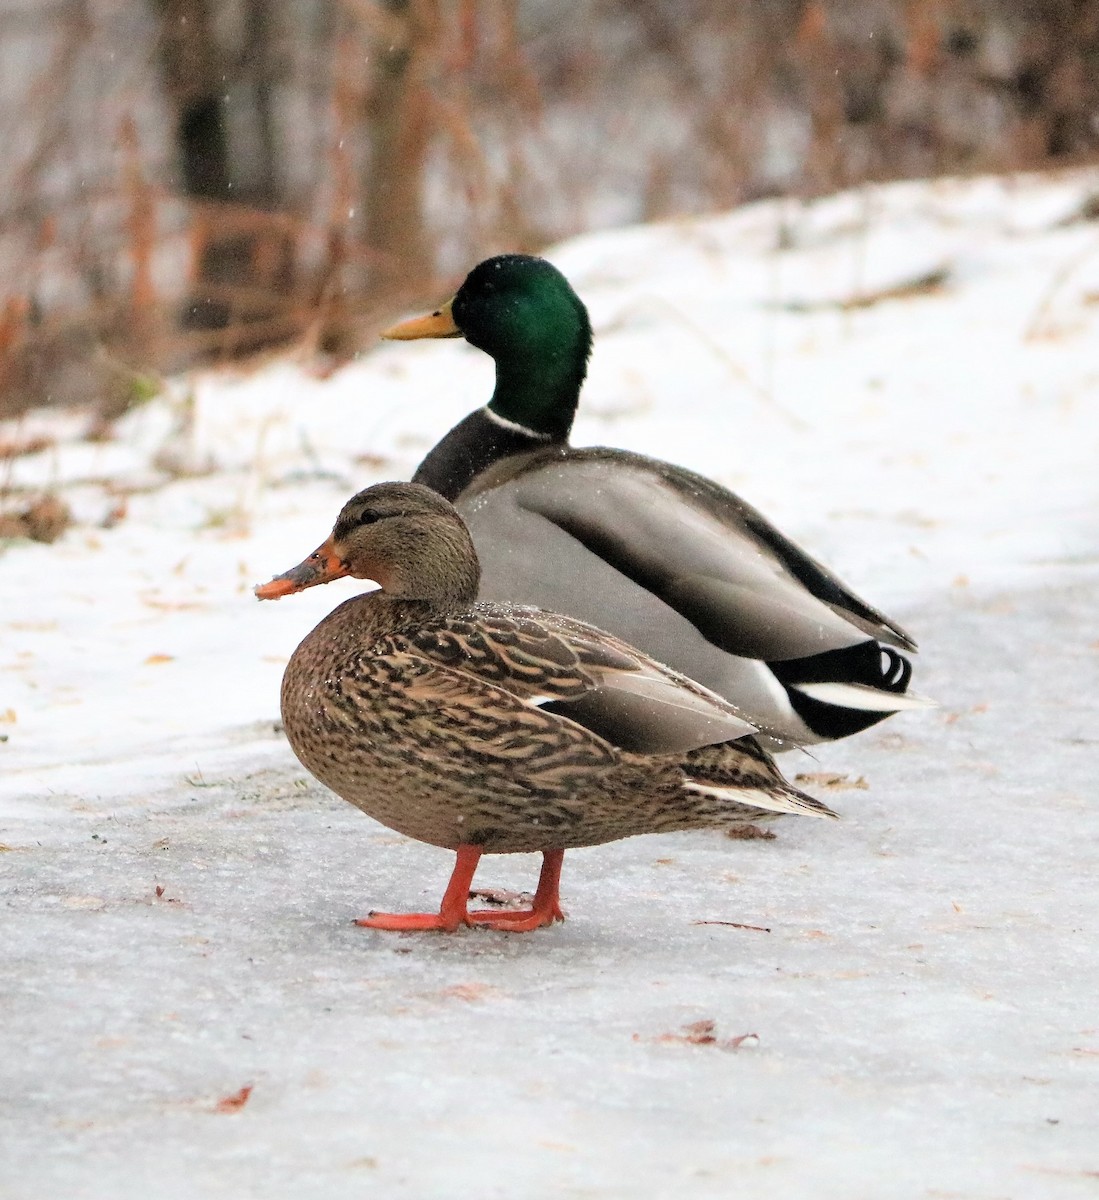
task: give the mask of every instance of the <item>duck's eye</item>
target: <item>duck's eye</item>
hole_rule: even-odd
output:
[[[341,540],[345,538],[354,530],[362,526],[371,525],[383,519],[386,514],[369,509],[365,509],[359,512],[354,512],[343,515],[337,522],[333,532],[337,540]]]

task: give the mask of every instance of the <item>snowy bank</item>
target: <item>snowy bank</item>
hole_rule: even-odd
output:
[[[460,342],[384,346],[327,380],[286,359],[249,375],[201,374],[124,418],[113,442],[87,443],[81,414],[37,413],[0,430],[0,440],[46,439],[46,448],[1,464],[6,495],[60,490],[80,522],[55,546],[12,544],[0,553],[0,831],[6,967],[0,987],[9,1047],[0,1075],[4,1197],[467,1196],[1085,1196],[1097,1187],[1099,813],[1091,771],[1098,703],[1099,455],[1099,172],[870,188],[811,204],[764,202],[726,216],[579,238],[551,254],[591,307],[597,342],[574,441],[613,444],[677,460],[732,487],[921,639],[915,686],[943,704],[783,764],[788,771],[846,777],[817,789],[846,819],[833,829],[787,821],[769,844],[692,834],[634,840],[566,856],[566,925],[527,936],[396,937],[354,928],[349,920],[374,905],[407,909],[438,899],[448,857],[391,835],[305,778],[275,727],[282,664],[301,634],[356,585],[350,581],[262,607],[250,588],[313,549],[353,489],[408,474],[434,440],[490,392],[491,361]],[[528,887],[534,859],[488,860],[479,883]]]

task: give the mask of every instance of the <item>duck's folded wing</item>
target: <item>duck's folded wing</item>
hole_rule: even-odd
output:
[[[471,618],[454,617],[385,641],[378,648],[389,660],[396,654],[410,654],[446,673],[450,681],[438,674],[438,686],[455,692],[463,678],[493,687],[526,710],[569,719],[620,749],[652,754],[677,753],[754,734],[758,730],[735,706],[614,638],[583,623],[550,613],[504,614],[492,606],[482,606]]]
[[[531,523],[530,541],[536,546],[538,520],[549,522],[575,541],[578,552],[596,556],[615,570],[624,587],[637,586],[651,593],[692,623],[710,642],[730,654],[767,661],[798,658],[851,645],[869,637],[903,649],[915,649],[913,639],[772,527],[757,511],[726,490],[693,473],[640,456],[598,450],[578,451],[563,458],[530,463],[521,473],[482,490],[461,507],[479,544],[490,545],[494,520],[513,533],[525,520]],[[560,569],[560,587],[569,588],[568,572]],[[533,561],[528,569],[545,570],[545,565]],[[521,560],[513,567],[522,574]]]
[[[349,687],[362,689],[349,711],[371,704],[377,683],[384,681],[386,694],[400,696],[400,705],[389,704],[388,717],[399,722],[401,740],[411,745],[419,744],[436,759],[449,758],[464,764],[462,771],[475,773],[503,795],[523,795],[529,790],[529,778],[533,773],[545,781],[560,783],[571,774],[581,779],[584,771],[610,766],[614,760],[613,748],[580,724],[562,720],[537,705],[523,701],[501,685],[408,648],[387,650],[384,657],[369,656],[364,671],[356,673]]]

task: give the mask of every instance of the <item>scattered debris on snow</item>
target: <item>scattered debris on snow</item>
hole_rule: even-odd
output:
[[[396,937],[352,926],[374,900],[412,910],[437,893],[449,866],[440,852],[396,838],[315,785],[294,762],[278,727],[279,677],[295,642],[357,583],[335,584],[277,606],[257,606],[250,591],[324,536],[348,494],[382,478],[406,478],[436,438],[490,394],[492,363],[462,342],[385,346],[327,380],[288,358],[247,374],[198,374],[96,430],[80,412],[38,412],[0,426],[0,510],[21,522],[43,495],[54,498],[56,539],[0,542],[0,829],[5,949],[0,1117],[5,1186],[13,1197],[360,1196],[364,1164],[380,1196],[419,1198],[474,1190],[486,1196],[1078,1196],[1095,1186],[1098,806],[1095,801],[1099,460],[1099,173],[870,187],[818,202],[768,201],[725,216],[581,237],[551,253],[592,308],[597,344],[574,438],[672,458],[731,486],[921,640],[915,686],[943,705],[785,761],[787,771],[835,797],[845,820],[826,830],[782,824],[766,843],[696,835],[636,839],[567,856],[562,893],[577,915],[550,932]],[[507,897],[531,864],[491,858],[480,872],[487,892]],[[755,1050],[750,1054],[668,1053],[667,1043]]]

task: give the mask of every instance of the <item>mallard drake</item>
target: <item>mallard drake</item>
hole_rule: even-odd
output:
[[[344,506],[328,539],[298,566],[255,590],[260,599],[272,599],[344,576],[375,580],[381,588],[344,601],[306,636],[290,659],[282,682],[281,707],[287,737],[300,762],[322,783],[385,825],[417,840],[456,851],[457,861],[438,914],[372,914],[358,923],[378,929],[452,929],[474,922],[525,931],[561,919],[559,880],[564,850],[646,833],[712,826],[737,827],[783,813],[835,816],[826,806],[788,784],[751,735],[754,727],[729,703],[615,638],[576,619],[523,606],[475,602],[480,567],[468,530],[454,507],[434,491],[417,484],[385,483],[363,490]],[[544,863],[531,910],[467,912],[469,886],[482,853],[542,852]]]
[[[614,449],[569,447],[568,440],[593,340],[586,308],[559,270],[541,258],[511,254],[488,259],[474,268],[453,298],[433,313],[395,325],[381,336],[396,340],[461,336],[496,360],[496,387],[489,404],[466,417],[431,450],[413,477],[455,503],[470,528],[482,565],[482,597],[563,611],[608,630],[730,700],[770,737],[772,748],[831,740],[857,732],[897,711],[928,703],[906,693],[912,666],[900,651],[916,651],[916,643],[901,627],[867,604],[736,495],[700,475],[662,461]]]

